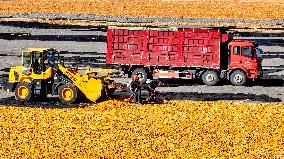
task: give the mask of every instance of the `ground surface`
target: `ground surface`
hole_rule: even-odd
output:
[[[283,158],[284,87],[283,83],[284,71],[284,2],[280,0],[255,0],[251,1],[235,0],[203,0],[199,1],[191,0],[155,0],[151,1],[97,0],[66,0],[62,1],[54,0],[0,0],[0,74],[5,73],[5,68],[20,64],[20,50],[32,47],[49,47],[64,51],[73,52],[68,57],[79,56],[100,58],[104,59],[104,54],[106,49],[105,38],[105,32],[95,30],[97,25],[109,25],[138,26],[142,25],[190,27],[229,26],[239,31],[250,31],[235,36],[234,39],[247,39],[256,41],[264,52],[263,57],[263,65],[265,80],[242,87],[236,87],[224,82],[219,86],[206,86],[197,81],[162,79],[163,85],[158,88],[160,102],[156,104],[139,105],[126,103],[120,101],[129,96],[129,92],[119,91],[115,92],[115,100],[103,101],[97,104],[83,103],[68,105],[62,105],[57,98],[50,98],[43,102],[35,101],[22,103],[14,100],[13,94],[0,91],[0,158],[80,158],[105,158],[137,158],[141,157],[170,158],[232,158],[236,157],[251,158]],[[124,85],[130,79],[126,78],[114,78],[115,81]],[[72,26],[50,25],[51,24],[72,24]],[[46,22],[44,23],[26,23],[28,22]],[[143,91],[143,97],[148,94]]]

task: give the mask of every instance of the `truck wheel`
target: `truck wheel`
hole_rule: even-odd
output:
[[[15,91],[15,96],[16,100],[23,101],[27,101],[31,99],[32,95],[32,90],[31,86],[27,83],[20,83],[16,86]]]
[[[69,104],[75,101],[77,97],[77,92],[76,88],[72,85],[70,84],[65,84],[59,87],[59,97],[62,102],[66,104]]]
[[[245,85],[245,84],[247,80],[247,78],[244,72],[239,70],[237,70],[233,72],[230,76],[230,83],[231,81],[232,85],[237,86],[241,86]]]
[[[218,72],[212,71],[207,70],[204,74],[203,72],[202,79],[203,83],[209,86],[211,86],[216,85],[219,81],[219,75],[216,73]]]
[[[146,69],[139,68],[135,69],[132,73],[132,79],[136,73],[138,73],[139,79],[140,82],[145,83],[147,79],[147,72],[144,70]]]

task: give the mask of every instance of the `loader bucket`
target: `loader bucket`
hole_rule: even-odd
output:
[[[84,83],[84,88],[86,88],[86,90],[82,90],[83,93],[85,94],[86,98],[93,102],[94,102],[101,96],[102,86],[102,81],[99,79],[90,78],[88,81],[89,82]]]

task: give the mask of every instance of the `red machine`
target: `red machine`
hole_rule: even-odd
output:
[[[233,85],[244,85],[248,79],[257,79],[262,75],[261,70],[261,60],[258,59],[256,51],[260,51],[252,41],[232,40],[232,35],[218,29],[193,29],[181,28],[183,29],[169,30],[140,30],[118,29],[108,29],[107,36],[107,47],[106,64],[118,64],[129,77],[139,72],[143,80],[156,76],[160,78],[182,78],[191,79],[198,78],[202,79],[205,84],[210,85],[215,85],[221,79],[229,79]]]

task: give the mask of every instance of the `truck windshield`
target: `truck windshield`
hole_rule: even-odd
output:
[[[30,52],[23,52],[23,66],[29,66],[31,63],[31,59]]]
[[[242,47],[242,55],[248,57],[253,57],[253,51],[251,47],[250,47],[244,46],[246,47]]]

